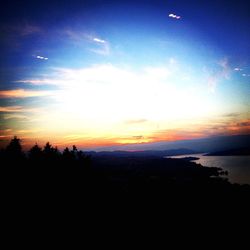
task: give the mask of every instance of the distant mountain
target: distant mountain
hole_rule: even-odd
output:
[[[239,148],[235,149],[228,150],[213,152],[205,155],[208,156],[237,156],[250,155],[250,148]]]
[[[236,148],[246,148],[250,147],[250,134],[246,135],[222,136],[212,137],[199,139],[185,140],[165,142],[142,143],[138,144],[131,144],[107,147],[95,148],[96,151],[141,151],[150,150],[157,151],[177,149],[187,149],[192,150],[198,152],[211,152],[228,150]]]
[[[135,156],[138,157],[151,157],[158,156],[156,157],[170,156],[174,156],[188,154],[195,154],[200,153],[200,152],[188,149],[182,148],[178,149],[164,150],[154,150],[134,151],[99,151],[101,152],[89,151],[85,152],[86,154],[94,156],[106,156],[131,157]]]

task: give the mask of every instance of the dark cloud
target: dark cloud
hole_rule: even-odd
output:
[[[237,126],[243,127],[247,127],[250,126],[250,121],[246,121],[248,122],[243,122],[237,123]]]

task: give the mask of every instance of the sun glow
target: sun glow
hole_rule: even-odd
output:
[[[111,66],[98,66],[90,68],[78,70],[61,70],[62,76],[61,81],[57,80],[62,88],[54,96],[58,104],[59,111],[68,112],[80,119],[86,117],[96,119],[101,119],[105,118],[110,121],[115,121],[143,118],[154,119],[186,117],[203,115],[212,107],[211,103],[206,102],[206,100],[199,98],[200,93],[198,89],[191,89],[184,87],[180,88],[177,83],[172,81],[168,68],[155,68],[150,70],[146,69],[138,73],[118,68],[110,65]]]
[[[212,125],[212,130],[205,125],[212,122],[210,117],[217,117],[226,112],[220,106],[216,98],[216,92],[211,92],[207,83],[202,77],[198,78],[189,72],[186,66],[181,64],[171,57],[165,64],[137,68],[123,67],[112,64],[99,64],[87,67],[77,68],[51,68],[50,73],[40,77],[28,78],[16,81],[19,85],[26,85],[36,88],[46,86],[51,86],[49,91],[34,90],[20,91],[2,91],[2,95],[14,96],[20,98],[46,98],[42,105],[34,108],[20,106],[2,107],[2,111],[12,112],[4,115],[4,119],[26,119],[29,125],[19,133],[22,138],[32,134],[39,140],[43,140],[48,137],[60,146],[63,137],[64,145],[71,143],[90,146],[154,142],[152,141],[172,140],[201,137],[205,133],[212,133],[225,130],[224,124],[223,130],[217,128],[220,124]]]
[[[58,128],[66,133],[83,131],[81,133],[86,135],[93,134],[97,137],[101,136],[108,137],[112,136],[127,137],[131,136],[135,142],[133,136],[144,135],[148,135],[157,129],[158,123],[165,124],[165,129],[176,126],[180,119],[183,121],[195,118],[203,117],[214,111],[214,105],[206,100],[197,89],[190,89],[178,86],[178,83],[174,82],[172,76],[171,66],[159,67],[146,67],[136,72],[128,69],[119,68],[112,65],[97,65],[92,67],[80,69],[56,69],[58,77],[55,79],[47,79],[48,83],[56,84],[59,88],[52,96],[53,102],[49,113],[41,119],[42,127],[46,127],[46,129],[58,131]],[[133,120],[143,120],[147,122],[132,123],[127,122]],[[122,139],[121,142],[127,142],[127,139]],[[141,142],[149,140],[144,138]]]

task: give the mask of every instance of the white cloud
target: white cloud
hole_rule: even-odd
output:
[[[42,60],[48,60],[48,58],[46,57],[41,56],[37,55],[36,58]]]
[[[95,37],[94,39],[93,37],[93,41],[97,42],[98,43],[106,43],[106,41]]]
[[[176,15],[172,13],[168,15],[170,16],[168,17],[175,19],[181,19],[181,16]]]
[[[233,69],[236,71],[242,71],[244,69],[237,67]]]
[[[59,80],[54,79],[50,78],[52,79],[26,79],[15,81],[15,82],[19,83],[23,83],[32,85],[36,86],[47,85],[58,85],[62,82]]]
[[[95,37],[92,38],[95,43],[97,43],[98,47],[99,48],[94,48],[94,49],[92,48],[89,50],[97,54],[102,55],[109,55],[110,53],[110,47],[109,43],[105,40]]]

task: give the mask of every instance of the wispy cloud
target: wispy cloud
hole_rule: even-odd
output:
[[[28,23],[22,23],[20,24],[14,24],[16,25],[10,24],[6,24],[3,29],[4,32],[11,35],[16,36],[27,36],[37,34],[39,34],[43,32],[43,29],[39,26],[34,24]]]
[[[3,115],[3,119],[6,120],[15,119],[15,120],[19,119],[23,121],[24,120],[30,118],[26,115],[17,114],[13,113],[15,114],[5,114]]]
[[[153,141],[169,141],[182,140],[198,138],[213,136],[228,135],[246,134],[250,133],[250,119],[242,119],[234,120],[222,118],[218,118],[216,119],[208,120],[199,124],[198,122],[189,124],[190,129],[183,127],[172,129],[159,130],[152,133]]]
[[[44,30],[41,27],[31,23],[26,23],[12,24],[6,23],[1,25],[1,42],[9,47],[11,46],[14,50],[18,50],[23,48],[21,48],[25,41],[32,36],[41,36],[44,34]]]
[[[30,24],[26,24],[24,25],[19,27],[19,31],[21,35],[25,36],[35,34],[40,33],[42,32],[42,28],[36,25]]]
[[[249,127],[250,129],[250,121],[243,121],[245,122],[241,122],[237,123],[237,126],[242,127]]]
[[[43,31],[41,27],[37,25],[29,23],[21,23],[23,24],[9,25],[8,24],[5,26],[5,30],[13,34],[21,36],[28,36],[30,35],[42,33],[42,31]]]
[[[209,89],[211,92],[215,92],[216,88],[218,84],[221,80],[227,80],[231,77],[230,76],[231,69],[228,63],[228,59],[226,58],[225,58],[217,63],[217,64],[219,67],[217,70],[208,77],[208,85]]]
[[[98,48],[92,48],[89,50],[97,54],[102,55],[109,55],[110,53],[110,47],[109,43],[105,40],[95,37],[91,39],[100,47]]]
[[[232,118],[236,118],[240,116],[240,113],[235,112],[231,113],[228,113],[222,116],[225,117]]]
[[[97,37],[93,38],[93,42],[94,41],[98,43],[106,43],[106,41],[99,38],[95,38]]]
[[[15,81],[17,83],[23,83],[32,85],[36,86],[47,85],[60,85],[61,82],[62,84],[62,80],[48,79],[44,78],[46,79],[26,79]]]
[[[0,106],[0,112],[21,112],[22,110],[22,106]]]
[[[0,91],[0,98],[21,98],[36,97],[47,96],[51,94],[51,92],[49,91],[40,91],[32,90],[18,89],[14,89],[12,90],[4,90]]]
[[[133,125],[134,124],[139,124],[144,123],[148,121],[147,119],[137,119],[133,120],[129,120],[125,121],[125,124]]]
[[[111,50],[110,47],[110,45],[108,41],[103,39],[99,37],[86,32],[81,32],[70,29],[66,29],[65,31],[64,29],[64,34],[66,34],[68,38],[78,45],[80,45],[79,46],[84,44],[86,45],[90,44],[89,51],[93,52],[100,55],[109,55]],[[98,46],[93,48],[93,44],[94,46]]]
[[[19,113],[36,112],[41,111],[41,109],[40,108],[36,108],[21,106],[0,106],[0,112],[5,113]]]

